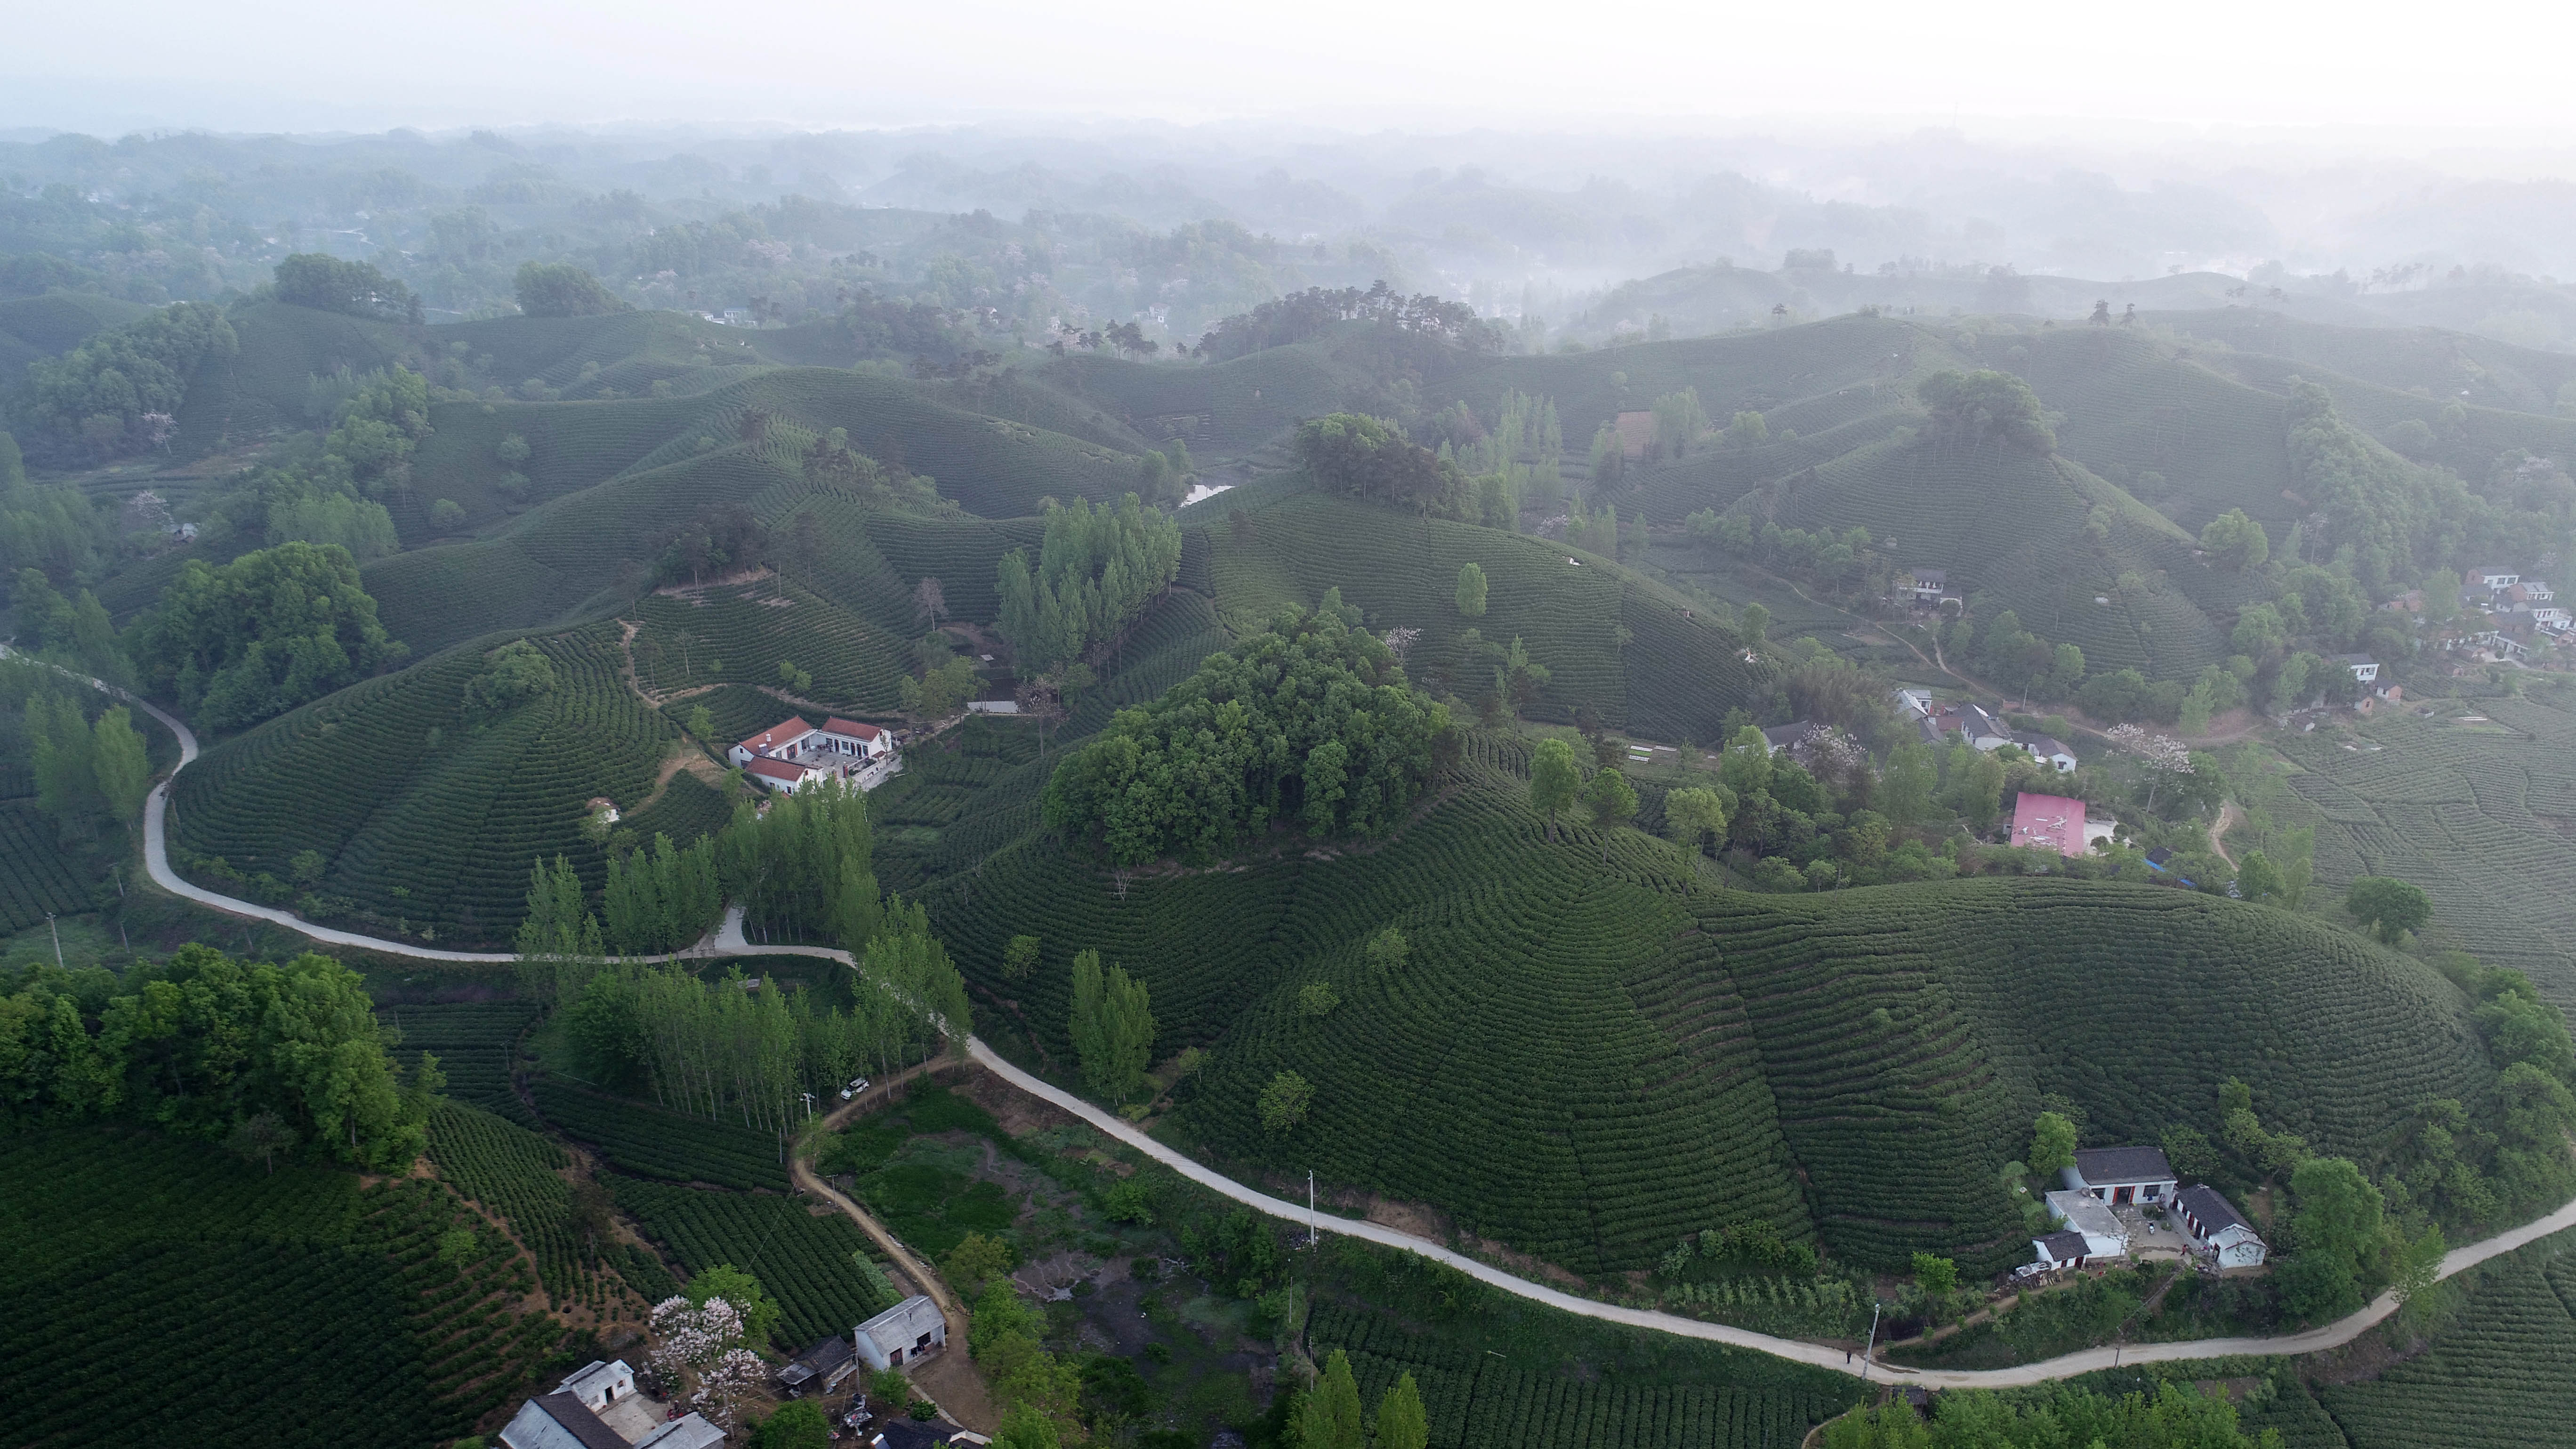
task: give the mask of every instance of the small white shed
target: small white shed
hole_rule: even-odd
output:
[[[611,1362],[594,1361],[561,1382],[555,1392],[573,1395],[596,1414],[618,1401],[632,1396],[636,1391],[634,1372],[623,1359]]]
[[[916,1294],[857,1326],[854,1342],[861,1358],[875,1371],[898,1366],[919,1358],[945,1344],[947,1331],[945,1318],[935,1303],[927,1297]]]
[[[2173,1199],[2173,1208],[2195,1246],[2212,1253],[2219,1268],[2257,1267],[2265,1261],[2267,1247],[2256,1232],[2218,1191],[2202,1184],[2180,1190]]]

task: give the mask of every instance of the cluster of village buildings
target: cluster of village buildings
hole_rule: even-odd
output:
[[[861,1369],[900,1369],[940,1351],[947,1343],[947,1320],[932,1299],[916,1294],[859,1324],[851,1334],[825,1337],[774,1371],[780,1398],[824,1397],[855,1389],[838,1427],[857,1430],[864,1449],[931,1449],[935,1446],[990,1444],[989,1438],[942,1419],[912,1420],[909,1402],[882,1405],[872,1414],[866,1392],[855,1382]],[[554,1392],[529,1399],[496,1437],[504,1449],[713,1449],[726,1441],[725,1431],[705,1418],[642,1392],[633,1369],[623,1359],[611,1362],[594,1361],[561,1382]]]
[[[2459,614],[2432,639],[2437,648],[2493,662],[2517,659],[2576,640],[2576,614],[2555,602],[2555,589],[2545,581],[2526,577],[2512,566],[2486,565],[2466,571],[2458,600]],[[2380,606],[2384,610],[2422,616],[2428,604],[2422,590],[2411,590]]]
[[[2045,1194],[2053,1230],[2032,1239],[2035,1261],[2016,1271],[2024,1277],[2149,1254],[2191,1257],[2219,1270],[2261,1266],[2268,1252],[2262,1239],[2219,1191],[2205,1185],[2181,1186],[2161,1149],[2147,1145],[2078,1150],[2074,1165],[2062,1169],[2063,1188]],[[2161,1225],[2148,1215],[2162,1214]]]

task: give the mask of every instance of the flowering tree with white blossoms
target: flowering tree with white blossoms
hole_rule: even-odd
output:
[[[737,1347],[727,1350],[700,1372],[699,1387],[691,1401],[708,1420],[729,1431],[735,1426],[739,1401],[756,1388],[768,1371],[767,1363],[749,1349]]]
[[[722,1297],[710,1297],[703,1306],[692,1305],[685,1296],[674,1296],[656,1305],[649,1319],[654,1342],[649,1359],[662,1382],[676,1395],[695,1381],[687,1400],[710,1421],[728,1430],[733,1427],[740,1399],[759,1383],[766,1366],[759,1356],[744,1346],[744,1326],[740,1312]]]
[[[2168,777],[2193,775],[2195,770],[2188,747],[2175,737],[2151,733],[2134,724],[2121,724],[2107,732],[2107,737],[2115,746],[2139,756],[2150,772],[2150,790],[2146,808],[2152,809],[2156,793]]]

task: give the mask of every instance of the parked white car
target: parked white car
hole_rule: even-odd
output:
[[[840,1093],[841,1099],[845,1101],[850,1100],[868,1088],[869,1080],[863,1077],[856,1077],[851,1080]]]

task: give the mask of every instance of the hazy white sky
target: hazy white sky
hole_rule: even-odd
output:
[[[1632,122],[2017,120],[2045,125],[2136,121],[2195,127],[2362,128],[2400,144],[2446,135],[2562,141],[2576,132],[2568,75],[2576,12],[2564,3],[2411,5],[2187,1],[2123,8],[2026,0],[1720,4],[1643,0],[1410,4],[1325,0],[1246,7],[1161,0],[931,0],[813,4],[802,0],[432,0],[399,8],[304,0],[209,6],[202,0],[9,1],[0,18],[0,127],[344,129],[550,122],[781,123],[799,127],[874,126],[1062,114],[1200,121],[1231,117],[1294,119],[1339,127],[1547,126]]]

